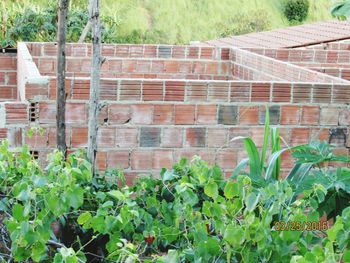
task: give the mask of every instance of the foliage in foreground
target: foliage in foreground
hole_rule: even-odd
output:
[[[286,0],[284,8],[284,14],[287,18],[289,22],[294,23],[299,23],[305,21],[308,15],[310,5],[309,0]]]
[[[51,154],[47,168],[42,170],[25,147],[15,154],[9,150],[7,142],[3,142],[0,147],[0,182],[1,199],[0,206],[8,236],[2,234],[3,241],[1,247],[3,261],[22,261],[31,260],[37,262],[90,262],[94,259],[101,262],[194,262],[332,262],[349,261],[350,253],[350,207],[345,207],[337,216],[334,226],[327,230],[327,222],[319,223],[321,214],[317,211],[329,190],[317,181],[303,190],[304,195],[298,199],[294,199],[294,190],[287,180],[277,180],[269,182],[260,187],[254,186],[252,179],[246,175],[238,175],[235,180],[224,180],[219,167],[210,167],[197,157],[191,163],[183,159],[169,170],[162,169],[161,179],[149,177],[140,178],[133,186],[126,186],[122,175],[116,171],[95,178],[91,177],[90,164],[78,153],[69,156],[68,161],[63,161],[62,155],[58,151]],[[277,222],[290,222],[289,227],[295,230],[279,231],[282,223]],[[343,185],[349,195],[349,181],[339,181],[337,185]],[[339,168],[346,178],[350,178],[350,170],[346,168]],[[317,171],[328,171],[320,166]],[[314,151],[312,156],[316,157],[318,153]]]

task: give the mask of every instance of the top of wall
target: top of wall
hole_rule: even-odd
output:
[[[319,44],[339,40],[350,39],[350,23],[347,21],[332,20],[322,22],[307,24],[285,28],[262,32],[252,33],[238,36],[234,36],[202,42],[195,45],[205,46],[228,47],[235,46],[233,47],[256,48],[293,48]]]

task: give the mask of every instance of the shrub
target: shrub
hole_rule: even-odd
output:
[[[219,36],[224,37],[232,35],[239,35],[254,32],[266,31],[266,30],[270,29],[271,25],[268,13],[264,10],[258,10],[251,13],[241,13],[237,14],[229,19],[229,22],[224,25],[218,26],[218,28],[223,28]]]
[[[305,21],[308,15],[309,7],[309,0],[288,0],[285,2],[284,9],[284,14],[287,18],[289,22],[293,23],[297,22],[301,22]]]

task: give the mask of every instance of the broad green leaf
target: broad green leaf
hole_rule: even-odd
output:
[[[118,200],[123,201],[127,198],[125,196],[121,191],[117,190],[113,190],[107,193],[107,194],[112,197],[117,199]]]
[[[23,221],[21,220],[25,219],[24,214],[23,216],[24,212],[24,208],[20,203],[19,205],[18,203],[14,205],[12,209],[12,214],[14,218],[18,221]]]
[[[234,182],[227,182],[224,189],[224,194],[226,198],[231,199],[236,196],[239,196],[239,188],[238,183]]]
[[[84,191],[81,187],[77,186],[71,190],[66,193],[66,197],[70,207],[77,209],[78,208],[83,204],[84,200]]]
[[[215,200],[217,198],[218,194],[218,185],[214,182],[212,181],[205,185],[204,190],[205,194],[210,197],[214,199]]]
[[[244,169],[249,163],[249,159],[247,158],[248,159],[243,159],[235,168],[232,173],[231,177],[229,178],[234,179],[241,173],[242,169]]]
[[[250,212],[252,212],[255,208],[259,201],[260,195],[260,194],[257,195],[253,192],[249,194],[245,199],[246,209]]]
[[[90,212],[82,212],[84,213],[80,214],[77,220],[77,222],[81,225],[83,225],[87,222],[92,218],[92,216]]]
[[[244,235],[244,230],[238,226],[232,224],[227,226],[224,235],[224,240],[230,244],[232,246],[237,247],[241,245],[244,241],[245,240]]]
[[[327,230],[327,234],[330,241],[332,241],[332,242],[336,240],[337,235],[339,231],[343,229],[343,225],[342,218],[340,217],[338,218],[337,219],[335,223],[331,228]]]

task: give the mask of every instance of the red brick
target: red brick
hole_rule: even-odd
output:
[[[205,64],[202,62],[198,61],[194,61],[193,64],[193,73],[196,74],[204,74],[205,72]]]
[[[123,80],[120,84],[120,92],[119,99],[123,101],[124,100],[129,100],[140,101],[141,99],[141,81],[133,80],[134,81],[130,81]]]
[[[313,102],[316,103],[329,103],[331,102],[331,98],[332,86],[330,85],[323,85],[315,84],[313,88]]]
[[[107,167],[110,168],[125,169],[129,168],[129,151],[110,151],[108,152],[107,153]]]
[[[217,128],[208,128],[208,139],[207,137],[208,142],[208,146],[209,148],[216,147],[224,147],[227,141],[227,129]]]
[[[78,124],[82,124],[87,123],[87,113],[86,104],[84,103],[76,103],[70,102],[66,104],[66,123]]]
[[[249,129],[241,127],[236,127],[234,128],[230,128],[228,133],[229,147],[238,148],[243,148],[244,146],[243,141],[241,140],[231,140],[237,137],[252,137],[252,129],[249,128]],[[260,129],[259,131],[261,131]]]
[[[291,145],[294,146],[302,144],[307,144],[309,141],[310,133],[310,129],[306,128],[293,128],[291,134]]]
[[[16,57],[12,57],[7,55],[1,55],[0,58],[0,70],[16,70],[17,68],[17,66],[16,61],[17,61]]]
[[[323,108],[321,109],[320,124],[323,125],[338,125],[339,116],[340,110],[339,108]]]
[[[115,144],[115,129],[113,128],[108,128],[100,127],[98,130],[97,142],[98,148],[114,148]]]
[[[135,60],[123,60],[122,65],[122,72],[128,73],[132,73],[137,72],[136,69],[137,61]]]
[[[259,107],[257,106],[248,107],[244,106],[241,106],[239,109],[239,123],[243,125],[257,125],[259,122]]]
[[[122,60],[109,60],[109,71],[122,72]]]
[[[299,106],[295,106],[290,105],[286,106],[281,106],[281,124],[284,125],[296,125],[299,123],[299,119],[300,111]]]
[[[293,101],[294,103],[305,102],[310,102],[311,98],[312,85],[310,84],[293,84]]]
[[[284,151],[286,152],[282,153],[281,158],[281,167],[291,169],[294,165],[295,160],[293,158],[290,152],[291,151]]]
[[[197,108],[197,116],[196,120],[197,124],[216,124],[217,122],[217,106],[215,105],[198,105]]]
[[[5,104],[6,116],[6,124],[27,124],[28,122],[28,105],[25,103],[7,103]]]
[[[206,128],[190,128],[186,129],[186,137],[185,146],[190,147],[205,147],[206,143]]]
[[[131,116],[131,112],[130,105],[124,104],[110,104],[108,107],[108,120],[110,124],[124,124],[128,122],[130,120]]]
[[[164,128],[163,131],[161,139],[162,140],[161,145],[162,147],[167,148],[178,148],[182,147],[183,141],[183,129],[179,128],[172,128],[168,127],[170,128]]]
[[[156,82],[144,82],[142,88],[143,101],[163,101],[163,82],[158,81]]]
[[[301,121],[301,125],[308,125],[306,126],[313,125],[318,125],[320,116],[320,108],[317,106],[302,106],[302,112]]]
[[[107,153],[105,152],[97,152],[96,157],[96,163],[98,170],[102,171],[105,170],[106,170],[106,159]]]
[[[166,81],[165,84],[165,96],[164,100],[167,101],[184,101],[185,87],[185,82],[179,81]]]
[[[77,127],[73,127],[72,130],[71,144],[73,148],[83,147],[87,147],[88,139],[88,130],[87,128]]]
[[[273,84],[273,102],[290,102],[291,100],[291,85],[289,84],[275,84],[277,83]]]
[[[191,82],[187,84],[187,101],[207,101],[207,96],[208,84],[206,83],[201,83]]]
[[[137,128],[133,128],[129,127],[131,128],[116,128],[116,147],[125,148],[129,148],[136,147],[138,144],[138,130]]]
[[[78,73],[82,71],[82,60],[80,59],[69,59],[67,60],[67,64],[66,68],[68,72],[73,72],[71,73],[75,72]]]
[[[254,102],[269,102],[270,100],[270,84],[260,83],[253,83],[252,86],[251,97],[251,101]]]
[[[205,73],[208,74],[218,74],[218,63],[216,62],[207,62],[205,68]]]
[[[225,150],[220,150],[217,155],[217,163],[221,169],[231,169],[235,167],[237,163],[237,151],[229,149],[223,149]]]
[[[229,89],[229,84],[227,83],[210,83],[208,89],[208,100],[211,101],[217,101],[228,102],[229,98],[228,99]]]
[[[251,137],[254,142],[255,143],[257,147],[262,147],[264,142],[264,128],[262,127],[260,128],[252,128],[251,131],[252,135]]]
[[[175,105],[175,124],[180,125],[187,125],[194,124],[195,120],[195,106],[193,105]]]
[[[344,109],[342,109],[339,116],[339,125],[350,126],[350,109],[348,108]]]
[[[233,102],[246,102],[250,101],[250,84],[248,83],[238,83],[232,82],[231,84],[231,88],[230,101]]]
[[[173,152],[170,150],[156,150],[154,151],[153,160],[153,168],[156,169],[166,168],[169,169],[172,167],[174,161],[173,158]]]
[[[311,129],[311,132],[310,141],[314,140],[327,141],[328,143],[329,137],[329,129],[327,128],[314,128],[316,129]]]
[[[40,96],[41,99],[44,99],[48,97],[48,85],[44,84],[29,84],[27,83],[25,87],[25,98],[29,100],[34,98],[38,96]]]
[[[153,160],[153,152],[147,151],[140,151],[136,150],[131,152],[131,168],[135,170],[148,170],[152,169],[153,165],[152,166]]]
[[[172,124],[174,120],[174,105],[154,105],[154,112],[153,123],[156,124]]]
[[[151,124],[153,120],[153,113],[154,109],[153,105],[139,104],[137,105],[132,105],[131,108],[132,119],[132,123],[137,124]]]
[[[177,73],[179,68],[179,62],[175,61],[164,61],[164,72],[167,73]]]

